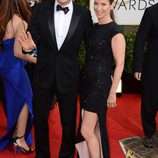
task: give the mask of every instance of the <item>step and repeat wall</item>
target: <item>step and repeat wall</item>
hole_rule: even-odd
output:
[[[115,21],[120,25],[139,25],[143,14],[145,9],[150,6],[154,5],[154,4],[158,3],[158,0],[114,0],[114,7]],[[93,21],[96,22],[97,22],[97,20],[94,12],[93,9],[94,0],[90,0],[90,8],[92,15]]]

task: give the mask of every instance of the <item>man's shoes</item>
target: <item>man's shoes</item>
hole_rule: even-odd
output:
[[[143,145],[147,148],[153,148],[154,144],[153,143],[153,139],[151,137],[150,139],[147,137],[145,137],[143,141]]]
[[[152,137],[153,142],[155,146],[158,146],[158,133],[155,133]]]

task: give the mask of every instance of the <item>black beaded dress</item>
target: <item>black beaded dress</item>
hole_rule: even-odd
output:
[[[81,108],[88,111],[97,113],[98,117],[100,130],[101,140],[103,155],[104,158],[109,158],[109,148],[107,132],[106,125],[106,118],[107,104],[106,106],[107,99],[112,82],[111,77],[113,71],[114,62],[111,45],[111,41],[114,35],[115,35],[121,32],[120,31],[116,23],[112,21],[112,22],[103,25],[95,24],[94,25],[89,42],[88,50],[86,56],[86,62],[84,70],[82,76],[81,74],[80,87],[80,94]]]

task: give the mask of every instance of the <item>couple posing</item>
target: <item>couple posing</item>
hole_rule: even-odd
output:
[[[91,17],[89,11],[73,3],[72,0],[50,0],[38,5],[35,9],[29,24],[27,35],[25,32],[18,38],[24,50],[30,50],[37,48],[39,52],[37,60],[36,69],[34,76],[34,87],[33,91],[34,97],[33,101],[34,103],[35,126],[36,158],[50,158],[48,127],[49,106],[55,94],[56,95],[59,105],[62,129],[62,143],[60,148],[59,157],[62,158],[74,158],[75,140],[76,118],[76,107],[79,79],[79,64],[78,60],[79,56],[79,47],[83,39],[87,47],[86,64],[83,75],[81,78],[80,94],[81,100],[81,105],[85,111],[84,112],[81,128],[81,132],[87,143],[91,157],[100,158],[101,156],[101,147],[103,150],[103,158],[109,158],[108,138],[106,130],[106,113],[107,107],[112,107],[116,106],[116,90],[124,67],[125,47],[125,43],[124,39],[112,17],[113,0],[94,0],[94,10],[98,19],[98,24],[92,26]],[[95,132],[95,128],[99,122],[102,148]],[[111,79],[113,60],[115,64],[115,68],[112,82]]]
[[[94,0],[94,10],[98,19],[98,24],[92,25],[91,17],[89,11],[75,4],[70,0],[49,0],[37,6],[34,11],[28,27],[28,33],[24,33],[18,38],[24,50],[31,50],[35,48],[39,50],[34,78],[34,104],[35,126],[36,158],[50,158],[48,127],[49,106],[54,95],[56,95],[59,105],[62,129],[62,143],[60,148],[59,157],[62,158],[74,158],[75,140],[76,118],[76,104],[78,91],[79,77],[79,64],[78,60],[79,56],[79,48],[82,40],[84,40],[87,48],[86,63],[83,76],[82,75],[80,89],[81,105],[84,111],[81,128],[81,132],[87,143],[91,158],[100,158],[102,148],[103,158],[109,158],[109,152],[108,139],[106,125],[106,113],[107,107],[116,107],[116,90],[124,67],[125,47],[125,43],[124,38],[113,19],[112,12],[113,4],[113,0]],[[95,132],[98,123],[99,123],[101,139],[101,144]],[[115,63],[115,67],[112,82],[111,78],[113,63]]]
[[[76,108],[78,89],[80,89],[81,106],[84,110],[80,132],[85,139],[88,146],[88,151],[91,158],[100,158],[101,154],[105,158],[110,158],[106,123],[106,115],[107,107],[116,107],[116,90],[124,67],[125,47],[125,42],[124,38],[113,19],[113,15],[112,11],[114,0],[94,0],[94,10],[98,20],[98,24],[93,25],[89,11],[77,5],[71,0],[48,0],[37,5],[34,10],[28,25],[28,33],[24,32],[17,37],[18,41],[21,44],[23,51],[30,52],[37,47],[39,53],[38,54],[35,73],[34,75],[33,94],[34,125],[35,125],[36,158],[50,158],[48,119],[50,106],[54,95],[56,95],[59,105],[62,129],[62,141],[59,154],[59,158],[74,158],[75,142],[76,116]],[[87,49],[85,68],[79,84],[79,48],[82,41],[84,41]],[[101,143],[95,131],[97,127],[100,127],[99,134],[101,137]],[[115,66],[113,74],[112,72],[113,64]],[[113,75],[113,79],[111,82],[111,75]],[[83,153],[79,153],[81,157]]]

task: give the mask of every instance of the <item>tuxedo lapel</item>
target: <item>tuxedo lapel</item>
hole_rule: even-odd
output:
[[[70,26],[66,37],[63,44],[60,49],[61,50],[64,48],[71,38],[73,34],[75,31],[80,19],[80,15],[77,13],[77,9],[75,5],[74,4],[74,8],[71,21],[70,24]]]
[[[57,44],[55,35],[55,31],[54,16],[54,2],[49,2],[48,5],[48,9],[47,13],[48,19],[48,25],[53,41],[53,42],[57,49]]]

